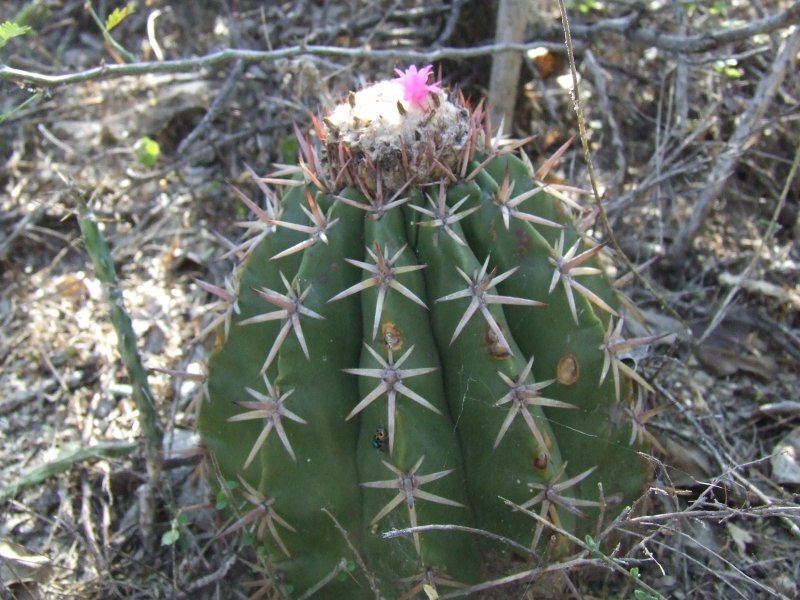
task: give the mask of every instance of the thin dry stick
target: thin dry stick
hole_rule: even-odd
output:
[[[313,597],[316,593],[325,587],[329,583],[335,579],[341,573],[346,572],[347,567],[345,559],[342,559],[330,572],[305,593],[297,599],[300,600],[306,600]]]
[[[439,47],[450,40],[454,32],[459,19],[462,7],[466,0],[452,0],[449,9],[449,13],[444,27],[434,44],[434,46]]]
[[[564,52],[563,44],[555,40],[561,31],[552,30],[553,39],[541,39],[522,44],[494,44],[463,48],[448,47],[414,51],[400,48],[379,49],[369,48],[350,48],[301,44],[275,50],[261,51],[242,49],[226,49],[199,57],[159,62],[137,62],[103,65],[76,72],[59,75],[50,75],[18,69],[4,65],[0,66],[0,81],[14,81],[35,86],[48,87],[94,80],[146,74],[189,72],[239,59],[249,62],[264,62],[310,56],[389,62],[400,59],[421,62],[437,62],[447,59],[466,59],[508,51],[525,52],[531,49],[543,47],[556,52]],[[601,39],[605,33],[619,34],[638,45],[682,52],[705,52],[729,43],[746,39],[761,33],[769,33],[800,19],[800,0],[796,0],[791,6],[784,10],[741,26],[683,36],[668,34],[658,30],[636,28],[641,13],[634,11],[623,17],[605,19],[590,25],[576,26],[575,31],[576,38],[588,40]]]
[[[640,11],[635,10],[623,17],[606,19],[590,25],[576,25],[572,30],[572,34],[578,39],[604,39],[606,33],[614,33],[624,36],[629,42],[642,47],[653,47],[675,53],[700,53],[710,51],[730,43],[750,38],[757,34],[771,32],[796,22],[800,16],[800,2],[796,0],[793,4],[784,10],[760,19],[750,21],[741,26],[708,31],[686,35],[665,33],[664,31],[636,27],[637,23],[643,15]]]
[[[584,55],[586,65],[592,73],[595,86],[597,91],[600,111],[607,123],[611,134],[611,145],[616,153],[616,172],[612,179],[611,187],[612,195],[616,195],[616,191],[622,186],[627,170],[627,163],[624,152],[624,145],[619,125],[612,109],[606,83],[606,75],[591,51],[587,49]]]
[[[382,534],[382,538],[386,540],[393,539],[397,537],[405,536],[432,531],[457,531],[486,537],[507,545],[524,554],[530,554],[536,556],[537,552],[506,537],[487,531],[470,527],[451,524],[431,524],[421,526],[411,527],[400,529],[394,529],[387,531]]]
[[[265,51],[229,48],[198,57],[158,62],[143,62],[103,65],[76,72],[57,75],[50,75],[0,65],[0,81],[9,81],[36,86],[47,87],[79,83],[92,80],[154,74],[171,74],[193,72],[205,67],[212,67],[240,59],[246,62],[273,62],[278,60],[309,56],[361,60],[367,59],[388,63],[401,59],[420,62],[438,62],[445,59],[466,59],[507,51],[523,52],[534,47],[543,46],[558,51],[563,45],[557,42],[542,41],[535,44],[495,44],[465,48],[441,48],[428,51],[420,50],[352,48],[330,46],[298,45]]]
[[[96,530],[93,518],[93,496],[86,471],[82,471],[80,478],[81,497],[80,512],[78,524],[80,525],[92,557],[97,575],[101,577],[107,574],[108,570],[108,558],[105,552],[106,548],[101,548],[97,540]]]
[[[518,52],[500,52],[492,56],[492,62],[488,102],[490,107],[491,122],[496,124],[504,122],[506,126],[506,131],[511,131],[514,110],[518,88],[522,61],[522,55]],[[500,0],[496,17],[496,29],[495,40],[498,44],[507,43],[523,43],[528,14],[531,9],[525,0]]]
[[[493,589],[512,584],[532,581],[548,573],[563,572],[577,567],[594,566],[601,566],[605,564],[603,561],[585,558],[577,558],[517,573],[476,585],[461,589],[439,596],[439,600],[447,600],[453,598],[466,597]]]
[[[723,504],[719,504],[718,510],[688,510],[635,517],[628,518],[627,522],[645,525],[682,519],[710,520],[720,522],[727,521],[734,518],[739,519],[745,518],[758,519],[769,517],[800,517],[800,506],[795,505],[783,506],[777,506],[749,507],[745,510]]]
[[[544,517],[532,511],[523,508],[508,500],[503,499],[504,502],[515,510],[520,512],[534,519],[542,525],[553,530],[581,548],[585,552],[595,555],[601,562],[601,563],[616,572],[631,580],[637,585],[660,600],[667,600],[659,592],[632,574],[627,568],[620,564],[625,559],[615,559],[604,554],[599,548],[599,542],[595,541],[593,546],[552,523]]]
[[[222,563],[218,569],[213,572],[194,581],[187,585],[185,589],[179,592],[177,596],[178,600],[183,600],[190,597],[191,592],[195,592],[211,584],[222,581],[240,557],[236,552],[232,552]]]
[[[374,575],[367,567],[357,549],[353,544],[347,532],[330,511],[325,508],[321,509],[332,521],[334,525],[345,541],[348,547],[352,552],[359,567],[366,578],[371,589],[375,595],[376,600],[380,600],[380,592]]]
[[[747,109],[742,116],[736,129],[720,155],[709,176],[706,185],[694,206],[691,216],[679,233],[669,253],[676,262],[685,258],[695,237],[700,230],[714,200],[721,194],[740,157],[752,143],[759,130],[759,125],[783,82],[789,69],[790,64],[800,48],[800,27],[794,27],[793,32],[784,42],[769,71],[761,80]]]
[[[592,189],[594,201],[600,218],[608,236],[609,240],[617,255],[621,259],[628,269],[654,298],[658,301],[660,306],[667,311],[682,324],[687,335],[691,339],[691,330],[681,315],[674,310],[667,302],[665,298],[653,288],[651,284],[642,276],[621,248],[615,236],[598,189],[597,180],[589,147],[584,116],[578,90],[578,81],[573,48],[570,25],[565,5],[563,0],[557,0],[561,15],[572,80],[572,94],[574,106],[578,119],[579,131]]]
[[[699,339],[697,343],[702,344],[724,318],[731,303],[743,284],[749,277],[764,250],[775,232],[778,218],[783,209],[793,180],[800,164],[800,144],[796,149],[794,160],[780,196],[772,215],[767,229],[761,239],[758,247],[745,268],[739,276],[712,319],[710,323]]]
[[[675,122],[677,127],[684,127],[688,120],[689,111],[688,76],[688,67],[687,62],[682,53],[678,53],[676,57],[676,67],[674,83],[674,89],[672,98],[676,106]],[[673,10],[675,18],[678,23],[678,33],[685,36],[687,28],[685,12],[681,2],[673,1]]]
[[[223,85],[198,125],[180,142],[177,148],[177,155],[182,156],[189,147],[202,135],[211,127],[212,122],[217,116],[223,107],[228,97],[233,90],[236,82],[238,81],[244,69],[244,62],[240,59],[235,62]]]

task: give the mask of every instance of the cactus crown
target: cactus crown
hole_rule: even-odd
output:
[[[353,185],[378,203],[408,187],[448,178],[455,180],[455,174],[469,163],[477,149],[484,144],[484,113],[479,109],[472,112],[460,93],[451,99],[437,84],[427,84],[431,69],[430,64],[418,71],[413,65],[406,71],[397,70],[399,78],[380,82],[348,95],[347,102],[343,102],[322,120],[323,126],[316,129],[324,146],[323,158],[333,191]]]
[[[278,597],[364,598],[412,598],[441,586],[464,585],[510,565],[515,546],[552,554],[562,552],[567,542],[544,528],[548,521],[554,529],[581,534],[611,499],[630,503],[648,478],[634,411],[632,380],[648,386],[621,358],[638,341],[622,340],[616,295],[597,262],[604,245],[595,243],[574,224],[575,205],[558,186],[544,183],[525,160],[492,146],[483,105],[471,108],[460,93],[449,94],[430,80],[430,64],[356,92],[323,119],[312,119],[319,143],[299,133],[300,166],[256,181],[268,200],[265,210],[237,192],[258,219],[247,227],[252,234],[234,250],[244,259],[227,290],[206,285],[227,307],[216,321],[222,338],[209,363],[208,399],[200,408],[199,429],[222,480],[240,480],[238,516],[224,533],[252,526],[265,551]],[[383,541],[381,531],[423,525],[450,526]],[[478,529],[492,533],[493,539],[462,532]],[[284,186],[284,194],[273,193],[268,183]]]

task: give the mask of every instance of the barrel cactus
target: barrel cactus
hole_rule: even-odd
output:
[[[580,535],[593,531],[609,503],[630,503],[641,493],[649,471],[634,410],[633,386],[647,384],[623,359],[633,342],[622,339],[618,297],[599,261],[603,248],[581,230],[581,210],[560,185],[546,184],[512,143],[503,147],[492,140],[484,108],[431,82],[431,67],[413,68],[354,93],[324,117],[314,118],[309,134],[298,131],[299,165],[283,167],[269,178],[252,176],[266,197],[261,206],[237,192],[256,217],[232,252],[243,259],[225,288],[203,284],[224,306],[215,322],[218,340],[208,365],[207,393],[197,422],[216,481],[230,493],[233,511],[224,533],[248,529],[265,555],[276,595],[294,598],[413,598],[450,586],[465,586],[513,569],[514,542],[547,556],[562,554],[569,545],[558,530]],[[383,532],[436,524],[389,540]]]

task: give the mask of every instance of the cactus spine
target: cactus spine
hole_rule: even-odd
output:
[[[223,480],[242,482],[234,492],[239,512],[228,532],[252,526],[269,560],[278,597],[362,598],[424,598],[423,590],[468,584],[486,576],[485,565],[505,565],[509,546],[464,530],[478,528],[542,552],[560,552],[565,542],[504,500],[538,513],[560,528],[579,534],[594,526],[602,499],[630,503],[641,491],[648,475],[629,415],[633,380],[647,385],[620,357],[634,342],[621,340],[615,292],[598,266],[599,246],[574,224],[578,207],[555,186],[543,184],[526,161],[492,145],[482,105],[472,108],[459,93],[450,98],[438,83],[429,83],[431,67],[411,68],[354,94],[314,125],[318,144],[299,132],[299,167],[284,169],[280,177],[256,179],[268,202],[265,210],[239,194],[257,216],[237,251],[244,258],[228,290],[206,286],[223,299],[226,309],[218,320],[219,342],[210,360],[207,397],[200,409],[199,426],[211,463]],[[381,531],[429,524],[463,526],[383,540]],[[283,185],[284,193],[274,194],[269,184]]]

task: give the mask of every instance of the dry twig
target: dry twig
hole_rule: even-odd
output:
[[[103,65],[67,74],[51,75],[16,68],[6,65],[0,65],[0,81],[10,81],[44,88],[95,80],[147,74],[191,72],[241,59],[246,62],[269,62],[306,56],[360,60],[368,59],[388,63],[400,59],[419,62],[438,62],[446,59],[461,60],[511,51],[520,52],[542,47],[558,52],[564,52],[563,43],[556,40],[564,34],[561,28],[550,32],[544,38],[526,43],[504,43],[461,48],[450,47],[421,50],[412,50],[401,48],[352,48],[303,44],[265,51],[229,48],[194,58],[157,62],[137,62]],[[623,17],[604,19],[590,25],[578,25],[573,28],[572,35],[577,39],[586,40],[601,39],[607,32],[621,35],[637,45],[684,53],[697,53],[712,50],[726,44],[750,38],[756,34],[774,31],[800,19],[800,0],[796,0],[789,8],[741,26],[688,35],[666,34],[662,31],[635,27],[641,14],[635,11]]]
[[[511,131],[512,127],[514,110],[519,84],[520,69],[522,61],[520,52],[508,52],[499,52],[493,55],[488,99],[492,123],[505,123],[506,131]],[[500,0],[496,16],[496,29],[495,42],[499,45],[507,43],[523,43],[530,5],[525,0]]]
[[[687,254],[711,207],[712,201],[716,199],[723,190],[739,159],[751,144],[755,135],[760,131],[760,124],[785,78],[800,47],[800,27],[795,27],[793,32],[784,42],[769,71],[761,80],[747,109],[741,118],[735,132],[727,143],[710,173],[703,191],[695,203],[690,217],[679,233],[670,251],[670,255],[676,262],[684,259]]]

